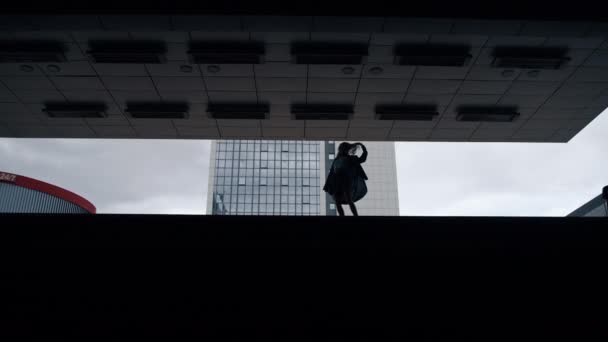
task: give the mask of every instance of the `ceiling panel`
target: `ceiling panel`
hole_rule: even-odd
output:
[[[102,80],[108,90],[123,90],[127,91],[146,90],[155,90],[154,85],[150,77],[125,77],[111,76],[102,77]]]
[[[343,92],[352,93],[356,92],[359,81],[358,79],[349,79],[327,78],[308,78],[308,91],[315,92]]]
[[[98,77],[92,77],[86,76],[84,77],[54,77],[50,78],[57,88],[61,90],[102,90],[106,89]]]
[[[282,77],[303,78],[307,77],[308,68],[307,65],[296,65],[288,63],[271,63],[259,64],[254,66],[255,76],[259,78],[276,77]]]
[[[261,103],[286,104],[297,103],[302,103],[306,102],[306,92],[273,92],[257,91],[258,98]]]
[[[308,77],[315,78],[361,78],[361,71],[362,67],[357,65],[310,65],[308,68]]]
[[[85,89],[83,90],[62,90],[63,95],[65,96],[68,101],[77,102],[102,101],[107,104],[113,102],[113,98],[108,90],[91,90]]]
[[[239,91],[256,91],[255,83],[253,78],[237,77],[205,77],[205,83],[209,91],[230,91],[234,92]]]
[[[134,91],[124,90],[112,90],[111,93],[112,97],[116,100],[118,104],[122,106],[128,102],[151,102],[160,101],[160,97],[156,91],[152,90],[138,90]]]
[[[359,91],[357,94],[356,99],[356,104],[400,104],[405,95],[405,92],[397,92],[375,93],[368,93]]]
[[[4,83],[9,89],[16,90],[30,90],[39,89],[52,90],[56,89],[54,85],[50,82],[48,78],[43,76],[4,76],[0,77],[0,81]]]
[[[353,104],[355,100],[356,93],[336,93],[322,92],[318,93],[310,92],[307,95],[307,103],[316,104]]]
[[[456,93],[459,87],[462,82],[454,80],[426,80],[414,79],[408,89],[408,93],[417,94],[451,94]]]
[[[66,100],[62,93],[56,90],[52,90],[15,90],[14,93],[22,103],[44,103],[48,101],[52,102],[57,101],[64,101]]]
[[[459,88],[458,92],[462,94],[487,95],[504,94],[512,85],[512,83],[507,81],[464,81]]]
[[[61,63],[55,63],[39,64],[40,69],[48,76],[96,76],[97,74],[88,61],[73,61],[75,62]]]
[[[200,68],[203,74],[203,75],[211,77],[252,77],[254,73],[253,65],[249,64],[201,64]]]
[[[371,93],[375,92],[382,93],[403,93],[407,90],[410,83],[410,79],[361,79],[359,86],[358,91]]]
[[[151,76],[176,77],[200,77],[201,73],[197,65],[179,62],[169,62],[165,64],[146,64],[145,68]]]
[[[208,98],[206,91],[186,91],[182,90],[178,91],[172,90],[159,90],[160,97],[163,101],[174,102],[185,102],[193,104],[200,103],[208,103]]]
[[[256,87],[258,91],[263,92],[275,92],[279,91],[292,92],[302,92],[306,91],[307,85],[307,80],[304,78],[265,78],[257,77],[256,80]]]
[[[200,91],[205,91],[205,85],[202,78],[196,77],[153,77],[154,84],[159,92],[164,91],[182,91],[180,90],[193,91],[195,90]]]
[[[99,75],[104,76],[147,76],[148,74],[144,64],[124,64],[97,63],[92,65],[95,70]]]
[[[215,91],[209,91],[208,94],[210,102],[234,102],[253,103],[257,103],[257,96],[256,92],[231,92],[223,91],[219,92]]]

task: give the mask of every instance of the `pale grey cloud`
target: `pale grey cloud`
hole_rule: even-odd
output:
[[[201,214],[205,212],[209,164],[210,141],[178,140],[119,140],[39,139],[0,139],[0,170],[16,173],[45,181],[68,189],[90,200],[97,208],[99,213],[156,213]]]
[[[546,216],[564,216],[600,193],[603,186],[608,185],[608,114],[604,112],[567,144],[511,143],[398,143],[396,147],[401,215]]]

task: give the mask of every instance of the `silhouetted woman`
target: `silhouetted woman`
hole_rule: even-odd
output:
[[[338,153],[333,162],[323,190],[329,193],[334,199],[339,216],[344,216],[344,211],[341,204],[348,204],[354,216],[358,216],[357,210],[354,203],[365,196],[367,189],[365,182],[368,179],[361,165],[366,161],[368,153],[365,146],[360,143],[351,144],[343,141],[338,148]],[[363,154],[359,157],[355,154],[359,146],[363,149]]]

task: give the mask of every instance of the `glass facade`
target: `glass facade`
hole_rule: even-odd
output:
[[[212,214],[217,215],[320,215],[320,197],[322,184],[320,184],[320,142],[308,141],[252,140],[222,140],[216,142],[212,200]]]

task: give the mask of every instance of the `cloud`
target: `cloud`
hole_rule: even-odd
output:
[[[0,170],[16,173],[48,182],[72,191],[90,200],[97,208],[99,213],[205,213],[209,165],[210,142],[190,140],[130,140],[72,139],[0,139]]]
[[[526,143],[398,143],[396,148],[401,215],[408,215],[553,216],[565,216],[601,192],[601,188],[608,184],[608,160],[605,155],[608,150],[608,114],[603,113],[567,144]]]

